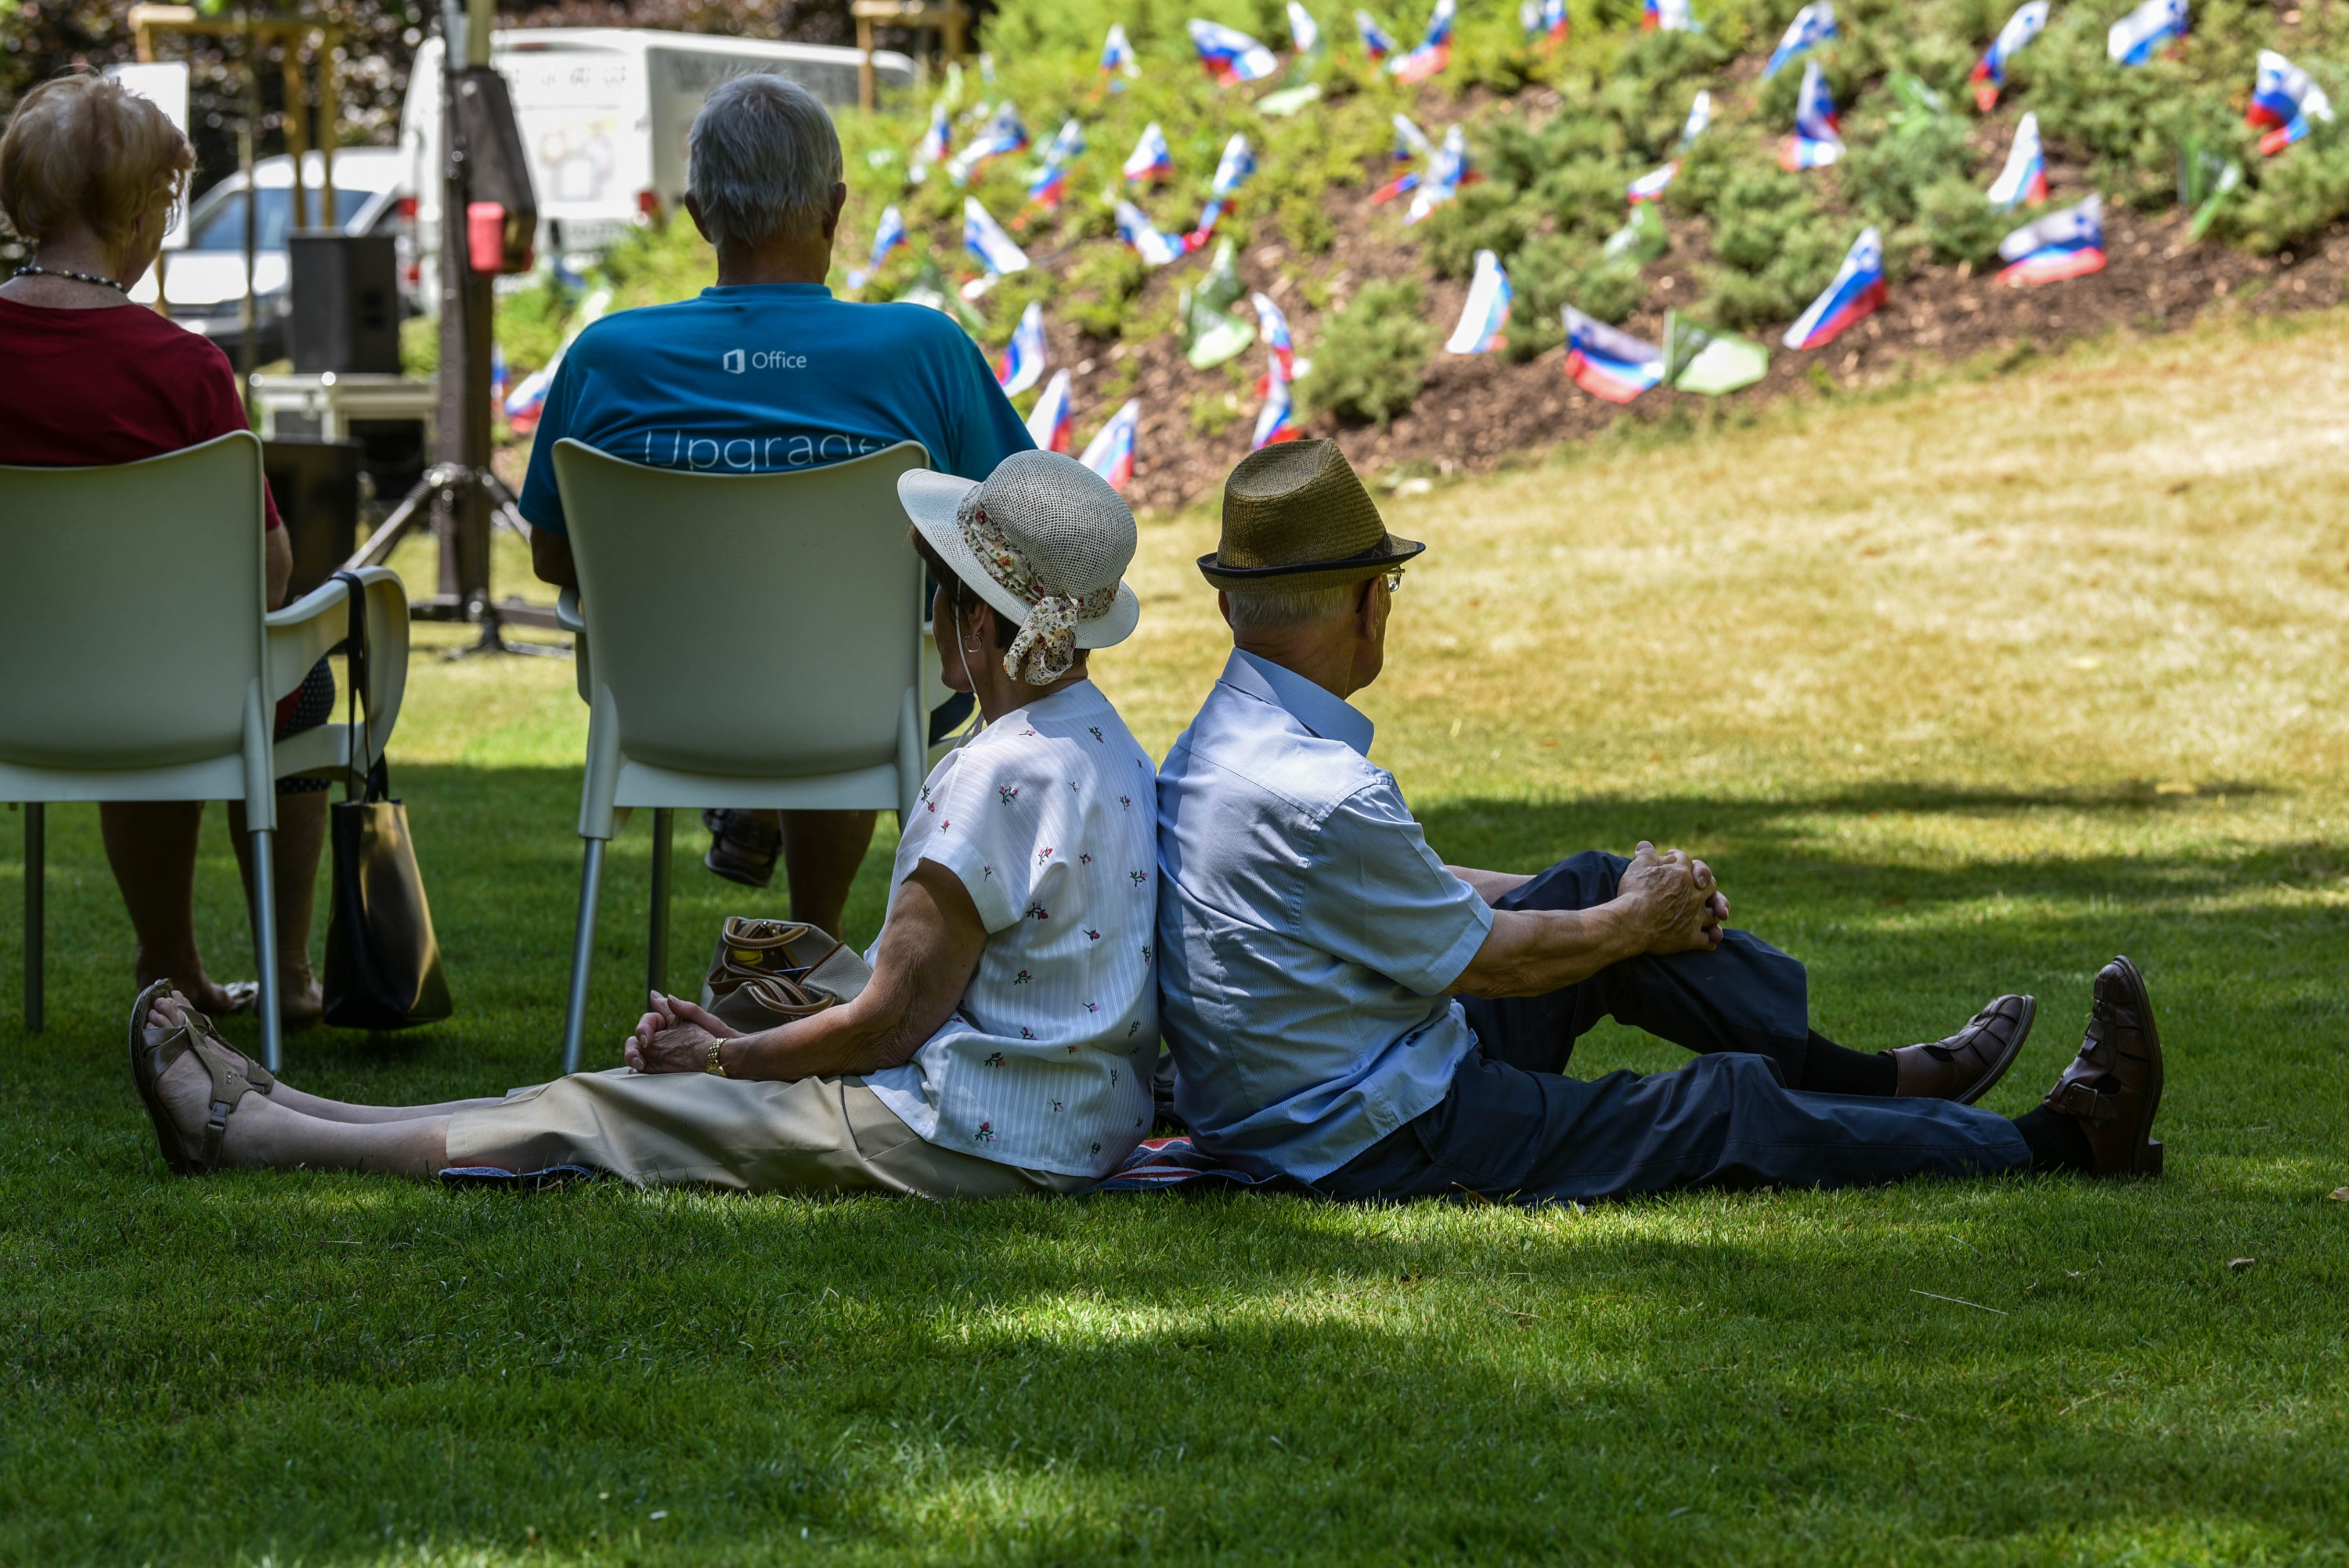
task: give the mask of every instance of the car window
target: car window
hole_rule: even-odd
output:
[[[245,192],[232,192],[203,218],[189,238],[190,249],[211,251],[240,251],[243,246]],[[258,251],[285,250],[293,215],[293,192],[285,187],[262,190],[256,217],[255,246]],[[336,225],[346,225],[360,213],[375,193],[364,191],[340,190],[335,191]],[[315,218],[320,193],[313,189],[309,198]]]

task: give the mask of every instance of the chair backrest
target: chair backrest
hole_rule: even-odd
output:
[[[612,696],[623,754],[657,766],[725,776],[789,778],[851,771],[896,759],[904,696],[918,681],[921,572],[895,484],[900,473],[927,466],[923,447],[912,441],[826,467],[768,474],[717,475],[638,466],[564,438],[554,456],[592,656],[592,681]]]
[[[193,448],[117,466],[74,468],[0,467],[0,762],[57,769],[135,769],[170,766],[236,753],[243,742],[248,693],[264,671],[264,547],[261,442],[249,432],[234,432]]]

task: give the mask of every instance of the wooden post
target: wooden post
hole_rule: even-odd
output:
[[[874,58],[874,28],[870,17],[859,14],[855,18],[858,48],[860,52],[859,80],[859,103],[861,110],[869,113],[876,108],[876,91]]]
[[[294,231],[311,229],[310,208],[305,177],[304,160],[307,148],[306,103],[300,60],[300,41],[296,35],[281,35],[278,40],[285,104],[284,119],[285,141],[292,163],[291,219]],[[321,201],[325,211],[331,218],[331,198]]]
[[[324,27],[317,34],[318,108],[319,129],[316,139],[322,152],[323,188],[327,191],[329,223],[334,222],[333,196],[336,153],[339,137],[338,57],[341,39],[338,28]]]

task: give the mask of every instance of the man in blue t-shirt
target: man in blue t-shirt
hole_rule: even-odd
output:
[[[688,212],[717,252],[718,283],[693,299],[608,315],[583,331],[563,357],[546,397],[521,500],[538,576],[561,587],[577,585],[552,454],[566,436],[627,461],[698,472],[751,473],[817,467],[879,450],[909,438],[923,444],[933,468],[978,481],[1033,443],[978,347],[950,317],[921,306],[835,301],[824,284],[846,188],[838,136],[823,107],[797,84],[763,74],[730,79],[710,93],[690,130]],[[715,838],[705,863],[719,875],[764,887],[780,852],[785,863],[793,916],[838,934],[846,896],[874,830],[873,811],[706,811]],[[961,718],[952,703],[933,717],[933,735]]]

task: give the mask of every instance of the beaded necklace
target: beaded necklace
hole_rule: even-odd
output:
[[[59,268],[48,268],[27,263],[16,269],[14,275],[17,277],[31,275],[57,277],[110,288],[127,294],[129,286],[113,279]]]

